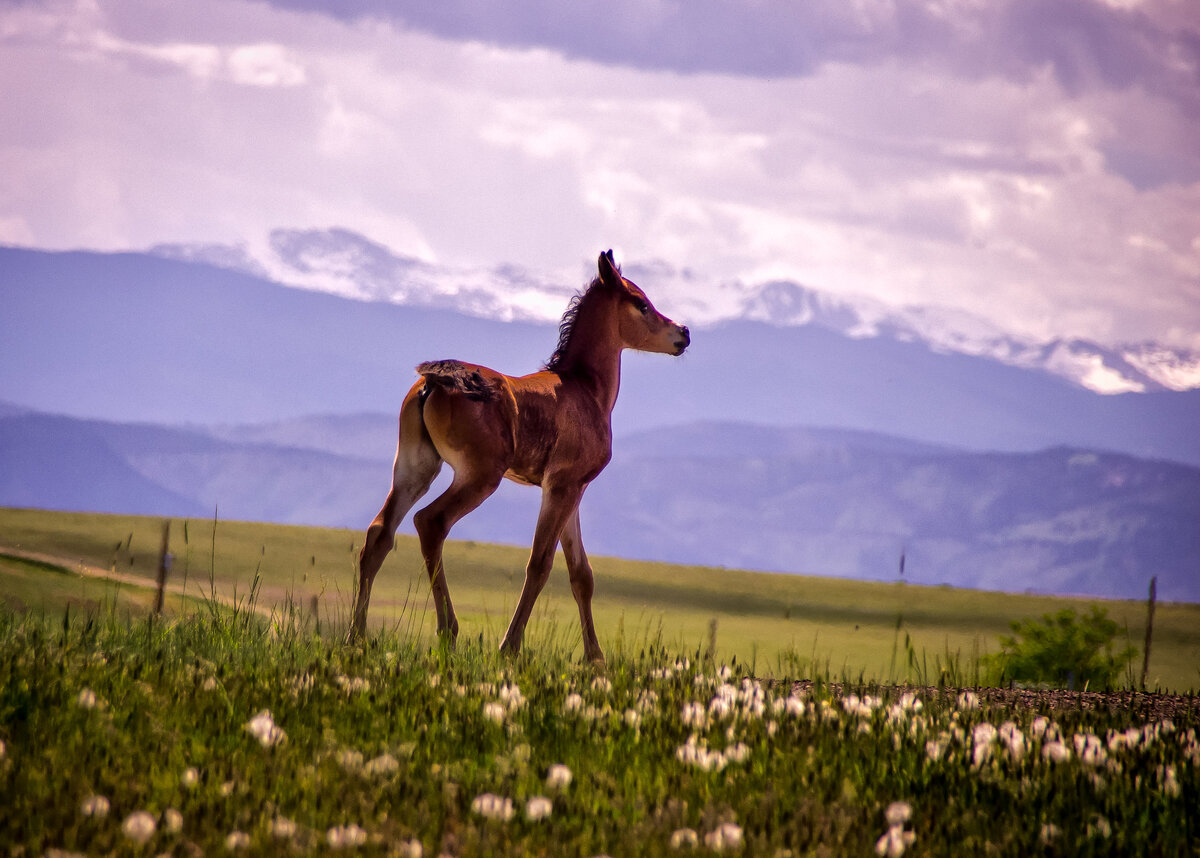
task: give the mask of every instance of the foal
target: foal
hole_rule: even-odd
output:
[[[489,368],[457,361],[425,362],[416,368],[420,376],[403,400],[391,491],[369,529],[359,557],[359,582],[350,639],[363,635],[373,580],[394,543],[394,533],[411,507],[426,493],[444,461],[454,469],[453,481],[443,494],[413,516],[431,585],[439,632],[454,641],[459,629],[442,564],[443,544],[451,527],[494,492],[503,478],[542,488],[542,500],[521,595],[500,649],[518,653],[534,603],[548,578],[560,539],[581,621],[585,658],[602,663],[604,656],[595,633],[591,610],[593,574],[581,540],[578,506],[585,489],[611,459],[611,414],[618,394],[621,353],[626,348],[680,356],[690,343],[689,331],[659,313],[639,287],[622,276],[609,250],[598,257],[599,276],[569,306],[561,322],[558,347],[542,371],[519,377],[507,376]]]

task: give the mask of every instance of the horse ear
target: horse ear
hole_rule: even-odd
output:
[[[612,250],[610,249],[601,253],[598,260],[598,267],[600,275],[602,281],[611,286],[623,288],[623,279],[618,268],[615,263]]]

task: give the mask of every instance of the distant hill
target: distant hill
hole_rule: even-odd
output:
[[[533,371],[548,357],[556,339],[553,325],[489,320],[442,309],[353,300],[286,287],[226,268],[142,254],[52,253],[0,247],[0,398],[35,410],[122,422],[208,425],[287,422],[311,414],[394,413],[413,378],[412,366],[425,359],[460,357],[516,373]],[[1040,370],[1016,368],[988,358],[938,352],[922,341],[885,336],[856,338],[818,324],[784,327],[758,321],[736,321],[695,331],[693,346],[683,358],[629,354],[614,422],[619,434],[700,421],[728,420],[779,425],[821,425],[879,433],[975,450],[1029,451],[1059,445],[1109,450],[1200,465],[1200,390],[1103,396]]]
[[[1125,597],[1144,596],[1150,576],[1158,576],[1161,599],[1200,602],[1200,468],[1066,447],[1031,453],[977,453],[874,433],[707,422],[619,437],[613,462],[584,496],[583,529],[591,553],[688,563],[885,580],[897,580],[903,554],[906,581],[967,587]],[[366,528],[388,488],[395,418],[386,414],[308,419],[267,426],[180,429],[20,414],[0,417],[0,505],[188,516],[255,520]],[[528,545],[540,500],[537,490],[505,483],[494,497],[456,527],[453,538]],[[449,481],[446,468],[432,492]]]

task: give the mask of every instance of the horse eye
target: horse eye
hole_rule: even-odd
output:
[[[647,302],[639,298],[634,298],[632,299],[635,309],[644,315],[648,310],[649,306]]]

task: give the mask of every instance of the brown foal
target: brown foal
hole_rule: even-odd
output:
[[[485,367],[456,361],[425,362],[417,367],[419,378],[403,400],[391,491],[369,529],[359,559],[359,582],[350,639],[363,635],[373,580],[394,543],[394,532],[413,505],[428,491],[444,460],[454,469],[453,481],[443,494],[413,516],[432,589],[439,633],[454,641],[459,630],[442,563],[443,544],[451,527],[494,492],[503,478],[542,488],[542,501],[520,599],[501,645],[503,651],[518,653],[535,602],[549,577],[556,549],[561,540],[580,617],[585,658],[602,663],[604,658],[592,620],[593,573],[582,544],[578,507],[585,489],[611,459],[611,414],[618,394],[621,354],[625,348],[680,356],[690,343],[689,331],[659,313],[639,287],[622,276],[609,250],[598,257],[599,276],[571,303],[562,321],[557,349],[542,371],[515,378]]]

